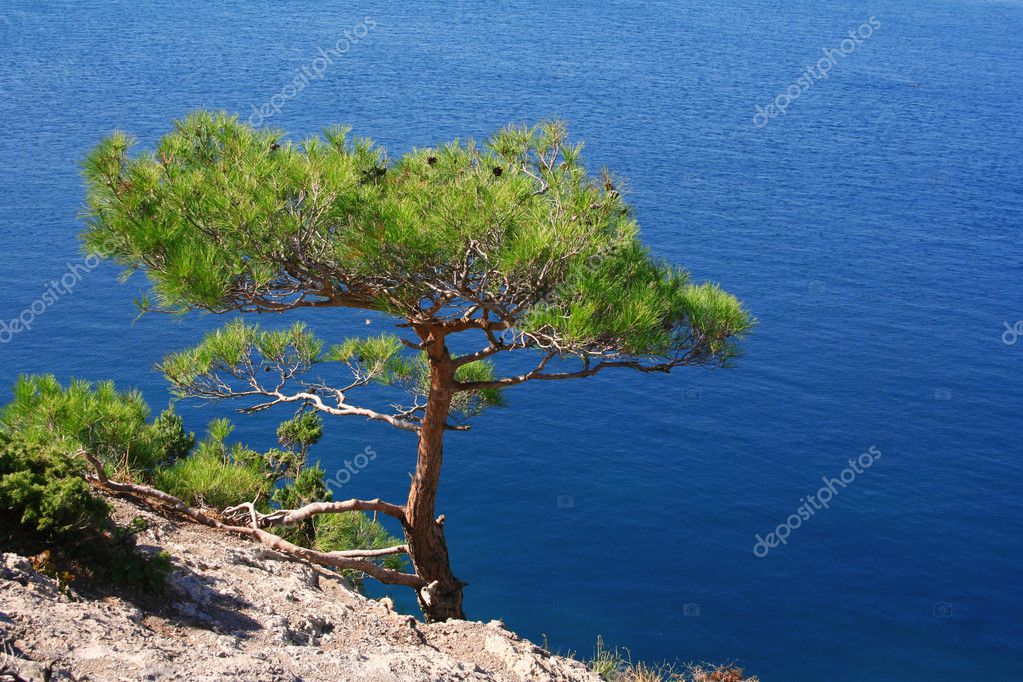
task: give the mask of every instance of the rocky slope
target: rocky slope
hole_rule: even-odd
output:
[[[597,682],[581,663],[551,655],[506,629],[498,621],[425,624],[394,612],[388,602],[364,598],[331,572],[286,558],[261,547],[194,524],[175,522],[114,499],[115,515],[121,523],[141,515],[151,526],[138,540],[144,551],[168,550],[175,565],[162,599],[145,604],[119,593],[88,597],[59,587],[55,581],[35,571],[30,560],[10,553],[0,558],[0,680],[235,680],[258,681],[334,680],[359,682],[464,680],[497,681],[543,680]]]

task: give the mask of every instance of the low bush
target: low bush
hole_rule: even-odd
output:
[[[209,453],[197,453],[157,473],[156,486],[180,499],[190,506],[215,508],[219,510],[245,502],[250,502],[267,493],[267,479],[259,469]]]
[[[169,557],[164,553],[149,557],[137,552],[134,537],[146,527],[138,520],[127,527],[118,527],[109,517],[109,506],[94,494],[84,477],[85,463],[56,444],[47,445],[0,431],[0,526],[6,531],[0,539],[8,549],[25,553],[37,553],[36,568],[63,583],[83,578],[92,581],[113,582],[149,591],[159,590],[170,567]]]
[[[112,382],[93,383],[75,379],[65,388],[51,375],[21,376],[13,388],[13,400],[0,411],[0,430],[28,441],[53,445],[61,452],[74,452],[81,448],[87,449],[101,460],[111,473],[128,478],[149,480],[157,469],[187,454],[194,442],[194,436],[185,433],[180,418],[169,409],[152,422],[148,422],[151,411],[138,391],[118,392]]]
[[[401,544],[400,540],[389,533],[383,525],[371,518],[367,513],[353,513],[331,514],[315,516],[316,538],[313,547],[319,551],[328,552],[355,548],[370,549],[379,549]],[[400,557],[393,557],[399,561],[392,562],[392,568],[401,568]]]
[[[103,501],[93,496],[89,485],[83,478],[84,461],[61,453],[57,446],[47,446],[0,432],[0,516],[4,521],[3,526],[59,541],[72,534],[103,527],[108,521],[108,507]]]
[[[592,658],[586,661],[588,668],[606,682],[759,682],[757,677],[747,677],[742,669],[732,665],[719,666],[703,664],[685,664],[666,662],[658,664],[650,664],[642,662],[633,662],[630,651],[626,648],[609,648],[598,635]],[[569,652],[570,659],[575,657]]]
[[[156,471],[155,482],[157,487],[179,498],[188,505],[221,509],[242,503],[266,498],[273,482],[264,464],[264,458],[258,453],[238,444],[228,447],[224,441],[233,429],[228,420],[216,420],[209,425],[207,437],[199,444],[194,454],[177,460],[171,466]]]
[[[379,549],[399,545],[402,541],[389,533],[384,526],[364,512],[345,512],[347,513],[320,515],[313,518],[314,527],[312,548],[322,552],[327,552],[350,549]],[[371,560],[379,565],[396,570],[406,570],[407,557],[401,554]],[[358,571],[344,570],[340,572],[354,585],[360,588],[366,575]]]
[[[14,387],[14,399],[0,410],[0,520],[5,528],[14,528],[20,542],[31,540],[37,548],[53,548],[54,561],[79,560],[78,570],[119,582],[150,586],[159,583],[167,558],[143,558],[134,551],[132,529],[118,529],[109,518],[107,505],[93,493],[84,476],[89,467],[75,453],[83,449],[99,457],[111,477],[147,482],[193,506],[219,509],[255,501],[260,510],[301,507],[307,503],[332,499],[320,465],[308,466],[308,449],[321,438],[324,428],[318,414],[304,410],[280,425],[278,436],[281,447],[261,453],[239,444],[226,444],[234,426],[226,418],[210,422],[206,437],[197,445],[193,434],[185,432],[182,419],[170,408],[149,422],[151,411],[138,391],[118,392],[111,382],[72,381],[65,389],[52,375],[22,376]],[[362,511],[312,518],[298,527],[274,530],[295,544],[324,551],[393,546],[401,542]],[[394,556],[376,561],[392,568],[402,568],[404,557]],[[359,583],[361,576],[351,573],[348,577]]]

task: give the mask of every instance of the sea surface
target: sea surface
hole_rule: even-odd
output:
[[[156,410],[170,397],[153,364],[226,320],[212,316],[136,316],[137,277],[122,285],[110,264],[86,270],[76,240],[83,193],[78,164],[89,148],[114,128],[126,129],[148,148],[177,118],[196,108],[226,109],[302,137],[333,123],[349,123],[396,154],[459,137],[482,138],[506,123],[562,117],[586,146],[587,162],[624,174],[645,241],[660,255],[739,295],[760,321],[735,369],[685,369],[666,377],[607,373],[589,380],[521,386],[508,394],[508,407],[478,417],[471,431],[449,435],[441,499],[456,574],[470,583],[465,606],[473,619],[500,619],[521,634],[586,657],[598,635],[643,660],[737,661],[767,682],[1019,679],[1023,658],[1023,464],[1023,239],[1023,4],[1017,0],[570,2],[557,3],[68,2],[1,0],[0,22],[0,320],[17,318],[69,271],[75,289],[31,313],[31,329],[0,336],[0,399],[20,373],[51,372],[141,388]],[[369,446],[378,454],[338,494],[402,500],[415,459],[412,437],[382,425],[341,419],[314,453],[331,472]],[[260,320],[270,326],[304,318],[327,339],[388,328],[383,317],[321,311]],[[805,500],[871,448],[880,454],[808,519],[797,516]],[[237,418],[239,439],[269,447],[278,414]],[[230,407],[181,403],[179,409],[196,432]],[[321,47],[332,59],[299,89],[285,87],[317,65]],[[784,544],[754,550],[780,524],[790,524]]]

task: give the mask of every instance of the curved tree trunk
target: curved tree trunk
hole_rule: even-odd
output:
[[[435,504],[440,478],[443,456],[443,439],[454,391],[454,366],[443,337],[430,332],[422,332],[421,336],[426,344],[431,370],[431,384],[425,413],[419,437],[417,464],[406,508],[404,529],[409,552],[416,574],[427,582],[428,586],[419,591],[419,603],[425,617],[431,621],[465,618],[462,606],[462,594],[465,584],[452,574],[443,527],[444,517],[435,518]]]

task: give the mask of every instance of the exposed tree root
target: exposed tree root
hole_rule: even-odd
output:
[[[259,525],[283,525],[300,521],[319,513],[336,513],[366,509],[393,514],[384,507],[400,510],[403,518],[404,512],[400,508],[377,500],[369,502],[355,500],[333,503],[317,503],[298,510],[286,510],[269,515],[259,514],[251,502],[232,508],[225,513],[234,520],[241,511],[246,511],[250,525],[244,526],[225,523],[203,511],[189,506],[177,497],[149,486],[109,480],[104,471],[102,463],[90,452],[80,451],[81,455],[95,468],[96,474],[85,477],[94,485],[114,493],[132,495],[148,506],[168,508],[196,522],[212,528],[250,538],[267,547],[286,555],[328,567],[360,571],[384,583],[406,585],[419,591],[428,587],[427,582],[418,576],[379,566],[368,559],[408,552],[407,546],[403,545],[382,549],[321,552],[296,545],[263,529]]]

